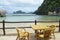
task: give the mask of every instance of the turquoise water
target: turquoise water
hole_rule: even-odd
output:
[[[60,16],[50,16],[42,15],[44,16],[40,15],[36,15],[32,14],[26,15],[27,14],[23,15],[18,15],[20,14],[16,15],[18,14],[14,15],[15,14],[11,15],[13,14],[9,14],[5,17],[0,17],[0,21],[4,20],[7,21],[34,21],[35,20],[46,21],[44,20],[48,21],[46,20],[51,21],[59,21],[60,20]]]

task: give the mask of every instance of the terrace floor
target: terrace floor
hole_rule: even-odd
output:
[[[5,32],[6,30],[6,35],[3,35],[3,31],[4,30],[0,29],[0,40],[16,40],[17,34],[16,29],[6,29]],[[34,38],[35,33],[34,35],[34,30],[31,28],[26,28],[27,32],[31,33],[29,35],[29,40],[36,40],[35,36]],[[60,32],[58,32],[58,28],[56,28],[55,33],[55,37],[57,38],[54,39],[52,35],[51,37],[53,38],[50,38],[50,40],[60,40]]]
[[[8,34],[4,36],[2,35],[0,35],[0,40],[16,40],[17,35],[15,34]],[[51,37],[53,38],[50,38],[50,40],[60,40],[60,33],[55,33],[55,37],[57,38],[54,39],[52,35]],[[30,35],[29,40],[36,40],[34,36],[34,33],[30,33]]]

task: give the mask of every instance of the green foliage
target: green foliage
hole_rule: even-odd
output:
[[[43,15],[47,15],[49,11],[53,11],[51,12],[55,11],[53,10],[57,11],[54,9],[58,8],[60,11],[59,7],[60,9],[60,0],[43,0],[45,1],[41,4],[42,5],[38,7],[38,9],[33,13]]]

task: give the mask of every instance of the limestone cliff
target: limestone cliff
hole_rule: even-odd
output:
[[[44,0],[40,7],[38,7],[38,9],[33,13],[40,15],[48,15],[48,13],[49,11],[54,12],[55,10],[57,14],[58,13],[60,12],[60,0]]]

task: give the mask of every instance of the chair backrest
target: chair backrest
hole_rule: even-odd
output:
[[[45,30],[44,33],[44,37],[49,37],[51,34],[51,30]]]
[[[18,37],[19,35],[19,28],[17,27],[16,28]]]
[[[54,25],[49,26],[52,28],[53,28],[56,26]]]
[[[20,28],[20,32],[26,32],[26,29],[24,28]]]
[[[51,25],[50,27],[53,31],[54,29],[55,31],[56,27],[55,25]]]
[[[21,35],[18,33],[25,32],[26,32],[25,28],[20,28],[16,27],[17,33],[19,37]]]

